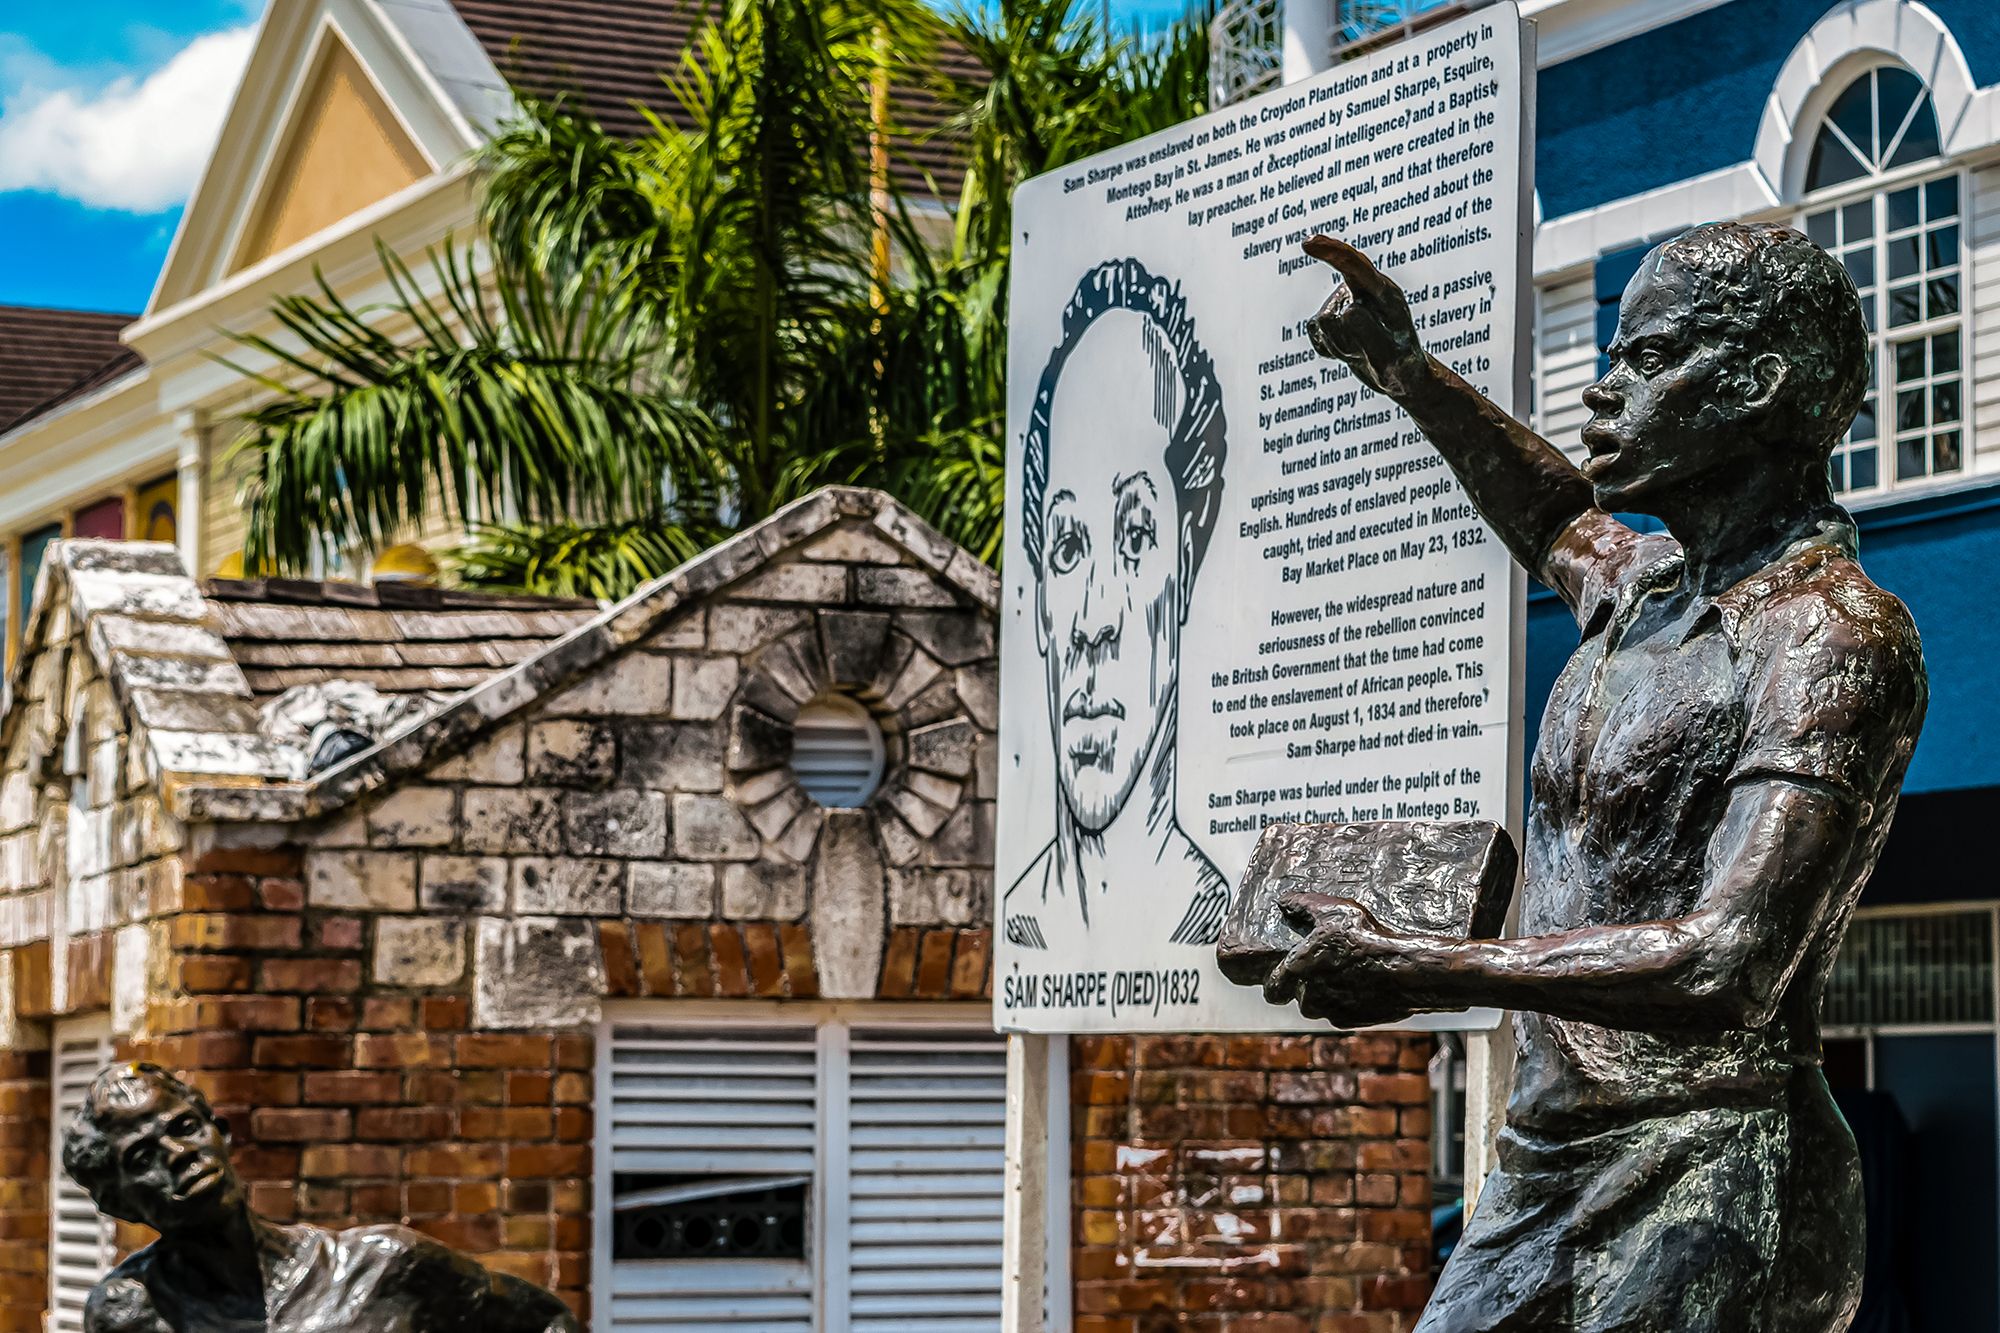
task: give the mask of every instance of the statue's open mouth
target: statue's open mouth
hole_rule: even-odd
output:
[[[221,1169],[218,1165],[205,1162],[198,1166],[176,1183],[175,1197],[181,1199],[189,1198],[205,1190],[221,1176]]]
[[[1624,442],[1607,424],[1594,420],[1582,428],[1581,437],[1589,456],[1579,469],[1587,479],[1592,479],[1618,457]]]

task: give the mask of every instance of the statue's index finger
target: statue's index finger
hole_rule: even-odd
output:
[[[1308,255],[1329,265],[1345,279],[1358,296],[1365,298],[1375,297],[1394,290],[1394,285],[1362,251],[1339,239],[1322,233],[1316,233],[1305,240],[1302,247]]]

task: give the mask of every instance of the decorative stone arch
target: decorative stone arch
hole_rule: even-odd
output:
[[[1967,115],[1978,89],[1960,47],[1946,25],[1930,9],[1912,0],[1849,0],[1825,14],[1797,44],[1781,68],[1765,106],[1755,144],[1753,164],[1780,201],[1800,198],[1812,140],[1828,107],[1852,80],[1876,65],[1902,64],[1924,81],[1938,116],[1942,154],[1949,156],[1960,149],[1959,136],[1969,123]]]
[[[769,854],[811,867],[813,924],[824,995],[873,996],[877,989],[885,915],[897,894],[883,892],[886,879],[942,850],[946,864],[991,862],[991,813],[974,800],[976,756],[986,732],[962,691],[979,687],[996,651],[992,620],[975,608],[954,606],[903,610],[818,608],[749,654],[730,708],[725,793],[766,840]],[[865,707],[882,733],[887,752],[880,783],[857,809],[823,808],[805,791],[792,769],[794,725],[805,705],[832,694]]]

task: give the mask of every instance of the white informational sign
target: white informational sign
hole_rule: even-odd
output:
[[[1415,35],[1303,81],[1028,182],[1016,194],[1011,324],[997,874],[996,1021],[1002,1029],[1032,1032],[1323,1030],[1219,974],[1212,942],[1262,825],[1270,821],[1480,817],[1516,824],[1521,580],[1438,456],[1400,411],[1311,350],[1304,325],[1332,289],[1332,272],[1299,249],[1316,230],[1350,240],[1404,287],[1429,350],[1506,408],[1525,400],[1532,42],[1511,3]]]

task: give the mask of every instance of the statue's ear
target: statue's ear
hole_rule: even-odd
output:
[[[1744,407],[1751,409],[1762,409],[1774,402],[1789,376],[1790,367],[1785,358],[1774,352],[1765,352],[1753,357],[1745,376]]]

